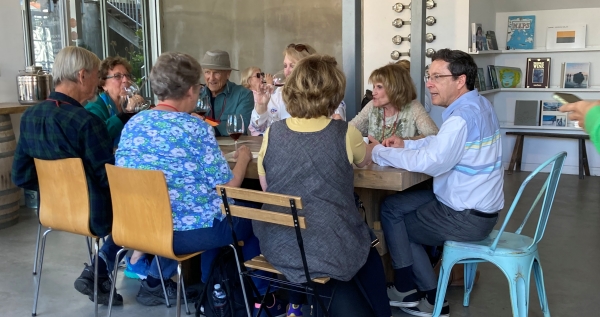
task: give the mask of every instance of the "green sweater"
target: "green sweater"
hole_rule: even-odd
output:
[[[585,117],[585,127],[586,131],[590,136],[591,140],[600,154],[600,104],[590,109]]]
[[[85,109],[94,114],[104,121],[107,127],[108,133],[110,137],[113,141],[119,138],[124,125],[120,119],[116,115],[118,112],[115,105],[111,103],[112,101],[108,95],[105,95],[111,104],[107,108],[107,106],[101,95],[106,93],[102,93],[97,97],[95,102],[88,102],[85,107]]]

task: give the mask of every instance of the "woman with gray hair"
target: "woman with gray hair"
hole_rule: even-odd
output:
[[[196,106],[200,91],[201,66],[193,57],[182,53],[168,52],[161,55],[152,69],[150,77],[153,92],[157,95],[159,102],[152,110],[142,112],[133,117],[124,127],[116,156],[116,165],[124,167],[151,170],[159,170],[164,172],[170,196],[173,218],[173,249],[175,254],[186,254],[207,250],[202,256],[202,280],[206,283],[212,262],[217,254],[218,248],[230,244],[232,239],[231,230],[219,208],[221,199],[214,189],[217,185],[240,186],[244,177],[248,163],[252,160],[252,154],[246,146],[240,146],[234,156],[237,158],[236,166],[231,170],[219,147],[212,128],[196,114],[190,114]],[[137,301],[144,305],[157,305],[165,303],[155,257],[137,296]],[[244,253],[248,256],[259,255],[258,240],[253,236],[251,222],[243,219],[234,219],[234,231],[241,240],[245,240]],[[161,267],[168,296],[176,297],[176,283],[169,279],[176,273],[177,261],[161,259]]]

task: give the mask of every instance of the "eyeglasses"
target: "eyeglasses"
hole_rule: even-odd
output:
[[[430,80],[431,80],[436,83],[438,83],[440,78],[447,77],[452,77],[455,75],[441,75],[438,74],[434,75],[425,75],[424,78],[425,83],[426,83]]]
[[[256,73],[255,76],[260,79],[261,77],[262,79],[265,75],[264,74],[264,72],[259,72],[261,73]]]
[[[119,81],[122,80],[123,77],[127,77],[126,78],[131,80],[132,79],[132,75],[130,74],[125,74],[117,73],[110,76],[105,77],[105,79],[109,79],[113,78]]]
[[[300,52],[305,51],[310,54],[310,52],[308,50],[306,45],[302,44],[292,44],[294,43],[287,45],[287,48],[293,48],[297,51]]]

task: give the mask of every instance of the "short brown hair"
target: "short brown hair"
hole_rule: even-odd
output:
[[[157,96],[159,101],[170,100],[181,100],[192,86],[200,84],[200,79],[202,71],[200,65],[197,60],[188,54],[175,52],[166,52],[161,54],[152,68],[150,75],[150,82],[153,93]]]
[[[296,63],[306,57],[313,55],[317,53],[315,49],[311,46],[307,44],[295,44],[291,43],[293,44],[289,44],[283,52],[284,57],[287,55],[292,61]]]
[[[396,64],[389,64],[373,71],[369,78],[369,83],[375,84],[380,83],[382,84],[390,101],[390,104],[400,111],[404,106],[408,104],[417,97],[415,87],[408,70],[403,66]]]
[[[282,94],[287,110],[292,117],[309,119],[323,116],[330,117],[338,107],[344,96],[346,84],[346,78],[342,71],[338,69],[335,58],[327,55],[312,55],[301,60],[296,66],[290,75],[286,80]]]
[[[399,65],[403,67],[410,72],[410,61],[405,59],[404,60],[400,60],[394,64],[396,64]]]
[[[132,72],[132,67],[129,62],[125,59],[119,56],[113,57],[108,57],[101,62],[98,75],[99,77],[99,82],[98,87],[100,91],[104,91],[102,87],[105,85],[106,79],[109,71],[114,69],[117,65],[123,65],[126,69],[129,74],[133,73]]]

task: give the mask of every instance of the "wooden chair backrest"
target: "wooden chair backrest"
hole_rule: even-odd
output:
[[[301,197],[270,193],[254,190],[244,189],[233,187],[220,185],[216,187],[217,194],[221,195],[221,189],[224,188],[228,198],[239,199],[247,201],[286,207],[290,208],[290,199],[293,199],[297,210],[302,209]],[[291,214],[286,214],[259,209],[229,204],[230,214],[236,217],[260,221],[287,226],[294,227],[294,222]],[[306,227],[305,217],[299,217],[298,218],[300,228],[305,229]],[[221,202],[221,210],[225,215],[225,206]]]
[[[178,259],[173,252],[173,228],[172,211],[166,182],[163,171],[130,169],[107,164],[106,166],[113,206],[113,221],[112,236],[115,244],[147,253],[161,256],[172,259]]]
[[[94,237],[90,230],[89,224],[90,220],[90,205],[87,181],[81,158],[66,158],[68,159],[50,160],[33,159],[36,169],[38,178],[40,199],[39,208],[39,215],[40,223],[45,226],[53,229],[87,236]]]

